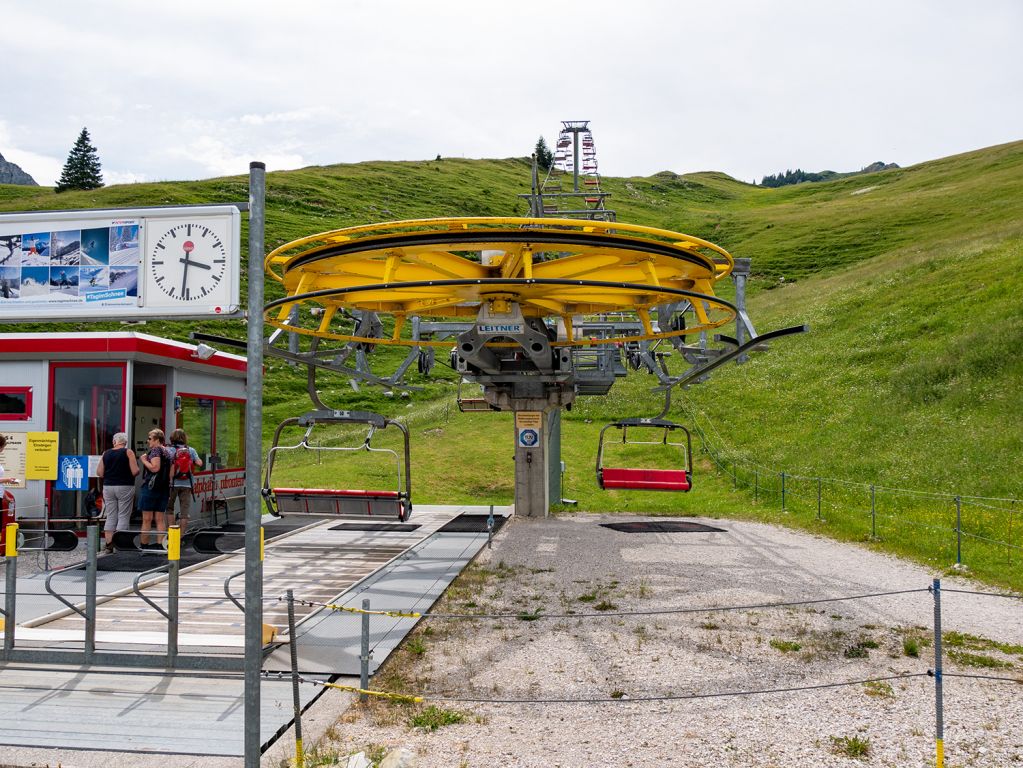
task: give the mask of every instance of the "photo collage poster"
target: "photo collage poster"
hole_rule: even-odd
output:
[[[136,219],[112,220],[108,226],[63,229],[50,231],[31,231],[22,224],[24,231],[11,233],[7,231],[0,233],[0,307],[8,314],[14,305],[29,311],[47,306],[73,304],[127,306],[136,306],[138,297],[140,254],[140,221]]]

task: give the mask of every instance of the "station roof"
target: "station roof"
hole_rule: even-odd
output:
[[[232,376],[246,376],[246,357],[217,351],[205,360],[197,354],[198,346],[137,332],[73,332],[69,333],[0,333],[0,361],[26,360],[128,360],[166,365]]]

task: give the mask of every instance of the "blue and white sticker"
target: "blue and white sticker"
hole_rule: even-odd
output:
[[[58,460],[58,471],[55,489],[61,491],[75,491],[86,490],[88,483],[88,475],[89,457],[84,455],[59,455]]]
[[[531,428],[523,428],[518,430],[518,444],[520,447],[529,448],[535,447],[539,441],[539,434],[538,430]]]

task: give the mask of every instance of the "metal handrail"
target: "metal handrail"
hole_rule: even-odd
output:
[[[56,575],[86,567],[88,566],[88,560],[83,562],[66,566],[52,570],[47,577],[44,584],[46,591],[52,596],[79,615],[83,618],[88,619],[86,612],[67,600],[62,596],[56,593],[51,587],[51,581]]]
[[[224,588],[225,595],[236,605],[240,611],[245,612],[244,606],[237,600],[230,590],[230,582],[234,579],[245,574],[246,571],[244,569],[229,576],[225,579]]]
[[[139,584],[142,578],[148,575],[161,572],[170,567],[169,562],[149,570],[139,573],[134,579],[132,588],[134,593],[155,609],[168,620],[172,620],[170,613],[144,595],[141,591]]]

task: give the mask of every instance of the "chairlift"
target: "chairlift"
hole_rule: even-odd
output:
[[[605,425],[600,431],[596,463],[596,475],[598,484],[601,489],[641,490],[687,492],[692,489],[692,444],[691,433],[686,427],[665,418],[670,406],[670,389],[667,389],[665,406],[661,414],[653,418],[627,418]],[[604,465],[605,434],[612,428],[620,430],[622,445],[662,445],[679,449],[683,455],[680,466],[664,468],[609,467]],[[647,434],[660,432],[660,439],[630,439],[629,431]],[[683,434],[685,439],[671,437],[677,433]]]
[[[277,427],[271,447],[268,452],[262,493],[268,511],[278,517],[288,514],[333,515],[349,518],[361,518],[394,515],[402,522],[408,520],[412,513],[411,490],[410,443],[409,431],[403,424],[375,413],[360,411],[318,410],[284,420]],[[369,490],[359,489],[274,487],[271,481],[276,457],[282,451],[305,450],[326,453],[368,452],[391,456],[395,464],[395,490]],[[310,437],[315,427],[323,425],[354,425],[368,426],[366,438],[357,446],[326,446],[310,444]],[[374,447],[371,442],[375,433],[391,426],[396,427],[403,437],[403,456],[393,449]],[[283,430],[291,426],[305,427],[307,431],[295,445],[282,445],[280,440]]]

